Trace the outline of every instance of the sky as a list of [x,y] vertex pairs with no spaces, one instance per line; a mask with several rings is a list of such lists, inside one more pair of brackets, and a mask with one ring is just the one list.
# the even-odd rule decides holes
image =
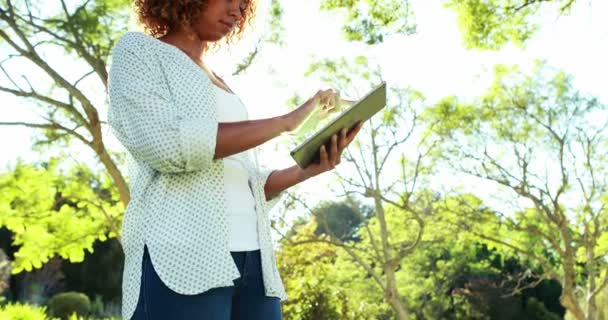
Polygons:
[[[283,48],[268,46],[262,48],[261,57],[245,74],[234,77],[230,75],[235,66],[253,46],[258,36],[265,31],[261,27],[229,51],[223,51],[209,58],[207,63],[222,76],[248,107],[251,119],[273,117],[288,112],[286,101],[295,91],[305,98],[313,95],[318,89],[332,87],[313,78],[305,78],[303,74],[315,57],[326,58],[352,57],[364,55],[374,58],[382,67],[383,77],[389,85],[408,87],[421,91],[430,103],[449,95],[472,97],[484,91],[490,80],[488,71],[496,64],[519,64],[524,70],[531,67],[536,59],[546,59],[550,66],[561,69],[574,76],[575,87],[585,93],[597,96],[608,103],[606,88],[608,80],[608,19],[602,13],[608,12],[608,1],[577,1],[570,16],[560,16],[555,12],[549,12],[540,17],[542,24],[540,30],[524,48],[508,46],[499,51],[466,50],[462,45],[455,14],[442,6],[443,1],[412,0],[417,24],[417,34],[410,36],[396,36],[388,38],[383,44],[370,48],[364,45],[345,41],[340,31],[342,14],[318,11],[318,0],[301,1],[286,1],[284,20],[286,31],[286,44]],[[18,157],[31,161],[40,158],[40,154],[31,152],[31,129],[0,126],[0,173],[15,162]],[[15,121],[33,118],[31,113],[20,112],[24,102],[4,93],[0,93],[0,121]],[[298,191],[315,201],[331,198],[326,188],[319,188],[319,185],[335,185],[332,174],[325,174],[298,185]],[[262,161],[275,168],[284,168],[294,164],[286,149],[275,150],[281,138],[277,138],[262,146],[264,157]],[[96,163],[90,152],[87,148],[77,148],[69,153],[81,162]],[[52,55],[54,63],[69,66],[65,72],[78,71],[78,64],[63,59]],[[104,133],[107,145],[114,150],[122,150],[106,126]],[[258,21],[263,21],[269,0],[263,0]],[[105,121],[105,111],[101,110],[101,118]],[[91,89],[99,85],[91,82]],[[445,182],[448,177],[438,179]]]

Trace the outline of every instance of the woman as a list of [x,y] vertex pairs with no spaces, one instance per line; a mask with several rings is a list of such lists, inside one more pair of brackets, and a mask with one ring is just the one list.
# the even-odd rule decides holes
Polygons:
[[241,34],[255,11],[254,1],[218,0],[135,0],[135,10],[147,33],[129,32],[120,38],[113,50],[109,81],[109,102],[108,121],[115,135],[128,151],[131,200],[124,215],[122,242],[125,258],[123,277],[123,319],[207,319],[218,320],[241,319],[281,320],[281,301],[287,298],[276,264],[271,241],[268,213],[285,189],[335,167],[340,161],[340,155],[361,128],[361,122],[347,134],[346,129],[333,137],[328,150],[321,148],[320,161],[304,169],[295,166],[282,170],[266,170],[258,165],[256,147],[285,132],[294,131],[319,103],[337,99],[339,94],[331,90],[320,91],[300,107],[285,115],[268,119],[248,120],[247,110],[238,97],[203,61],[204,53],[220,40],[229,40]]

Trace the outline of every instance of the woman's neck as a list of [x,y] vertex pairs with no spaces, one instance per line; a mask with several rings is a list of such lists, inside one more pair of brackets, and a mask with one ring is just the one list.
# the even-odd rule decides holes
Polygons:
[[200,40],[198,36],[194,35],[191,37],[184,31],[179,30],[179,31],[170,32],[163,36],[158,39],[160,40],[173,45],[177,47],[193,59],[196,60],[201,61],[202,56],[204,55],[208,47],[208,42]]

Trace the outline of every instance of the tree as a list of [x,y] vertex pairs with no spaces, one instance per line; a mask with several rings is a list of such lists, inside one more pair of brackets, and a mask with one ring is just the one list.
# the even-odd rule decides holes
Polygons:
[[413,20],[414,16],[408,0],[352,0],[348,1],[340,0],[322,0],[321,5],[321,10],[332,11],[343,10],[347,12],[347,16],[343,30],[346,39],[353,41],[362,41],[369,45],[382,43],[386,37],[396,34],[410,35],[416,32],[416,26]]
[[[461,230],[458,223],[463,213],[472,210],[471,206],[479,209],[483,207],[483,202],[472,195],[447,196],[433,203],[433,212],[425,217],[425,231],[417,249],[401,261],[396,273],[397,285],[406,300],[414,318],[419,319],[479,319],[488,316],[492,319],[508,319],[521,318],[513,315],[527,315],[526,302],[531,298],[541,300],[537,310],[544,310],[558,302],[559,288],[557,293],[548,283],[542,282],[539,288],[512,294],[509,289],[518,281],[527,284],[537,279],[519,279],[517,272],[531,267],[511,256],[506,256],[494,249],[490,249],[470,234]],[[338,286],[345,288],[351,288],[349,298],[355,305],[376,304],[382,297],[382,292],[374,284],[370,277],[362,277],[353,270],[357,268],[348,255],[340,250],[334,266],[336,271],[334,278]],[[400,225],[402,214],[398,208],[389,207],[385,209],[387,225]],[[391,228],[391,239],[397,241],[411,237],[412,231],[407,228]],[[357,245],[361,248],[371,247],[369,236],[361,229],[358,233],[360,241]],[[372,230],[376,232],[380,229],[376,217],[372,217],[370,223]],[[467,203],[461,202],[462,198],[468,199]],[[525,317],[529,319],[538,319],[533,317]],[[495,216],[495,221],[501,217]]]
[[[607,106],[600,103],[596,98],[584,96],[573,88],[571,78],[563,72],[550,70],[545,64],[539,62],[532,75],[524,75],[514,67],[496,66],[495,79],[486,94],[471,102],[462,102],[456,97],[446,98],[428,111],[425,116],[429,123],[429,129],[435,132],[445,151],[444,158],[455,170],[492,182],[501,187],[500,197],[504,203],[517,209],[511,214],[500,210],[502,218],[498,223],[474,225],[463,220],[463,226],[482,239],[535,263],[544,270],[540,277],[559,280],[563,289],[560,300],[563,306],[577,319],[597,319],[596,297],[608,284],[608,268],[605,258],[608,252],[607,209],[608,173],[606,163],[608,140]],[[481,220],[485,212],[478,212],[474,215]],[[579,289],[583,291],[582,304],[578,297]]]
[[[8,257],[4,251],[0,247],[0,293],[1,295],[8,286],[9,288],[9,282],[11,270],[11,266],[10,261]],[[3,302],[3,298],[1,296],[0,298],[0,302]]]
[[[333,265],[336,257],[336,249],[327,243],[317,243],[306,246],[292,246],[282,241],[282,247],[277,256],[277,264],[290,297],[283,307],[283,314],[286,319],[302,320],[325,319],[341,319],[343,308],[347,302],[345,289],[334,286],[331,280],[338,271]],[[314,234],[316,227],[315,222],[296,225],[293,240]]]
[[[514,256],[505,256],[495,248],[490,248],[459,228],[458,222],[464,212],[470,211],[473,203],[479,209],[483,208],[483,202],[472,195],[458,195],[440,200],[434,204],[433,214],[426,217],[426,230],[417,249],[401,261],[395,273],[397,285],[411,311],[411,317],[417,319],[480,319],[488,317],[492,319],[547,319],[565,311],[559,305],[560,285],[554,281],[542,281],[538,286],[513,294],[510,290],[517,281],[524,284],[536,282],[536,279],[519,278],[518,272],[530,268]],[[326,242],[315,242],[311,240],[318,236],[318,213],[306,220],[295,223],[287,234],[292,241],[282,240],[278,260],[282,276],[291,298],[284,306],[285,316],[296,319],[308,319],[302,314],[313,314],[326,313],[328,319],[335,317],[337,311],[341,319],[394,319],[394,313],[384,302],[383,291],[367,273],[362,277],[360,267],[344,249]],[[376,268],[372,258],[365,255],[365,249],[372,246],[366,230],[361,227],[356,233],[356,244],[350,243]],[[402,218],[401,211],[390,207],[385,210],[388,225],[400,225]],[[412,232],[406,228],[391,228],[391,240],[407,239]],[[371,217],[368,224],[373,233],[380,232],[377,217]],[[313,210],[317,212],[329,206],[322,203]],[[500,220],[500,216],[494,215],[494,221]],[[466,203],[461,202],[463,197],[468,199]]]
[[[0,122],[0,125],[10,125],[25,126],[43,130],[46,137],[45,144],[65,144],[74,138],[92,150],[113,180],[125,206],[129,201],[128,186],[115,161],[105,147],[102,135],[102,123],[99,115],[108,78],[106,63],[111,49],[127,23],[128,19],[127,0],[97,1],[83,1],[72,6],[61,0],[59,9],[47,5],[42,1],[26,1],[14,3],[10,0],[1,0],[0,5],[0,37],[3,41],[2,45],[9,48],[1,59],[0,67],[11,86],[0,86],[0,90],[25,99],[35,105],[43,121],[38,123],[22,122]],[[74,58],[77,68],[68,70],[50,59],[46,58],[45,53],[58,51]],[[8,70],[5,64],[15,60],[22,63],[27,61],[36,68],[36,72],[26,73],[16,70]],[[94,89],[87,89],[85,84],[92,85]],[[68,71],[79,70],[75,75]],[[46,81],[30,81],[34,78]],[[96,88],[105,88],[101,92]]]
[[374,214],[370,207],[362,206],[358,206],[360,214],[358,214],[353,210],[351,206],[343,203],[329,202],[324,202],[315,207],[313,214],[317,223],[317,227],[315,230],[315,235],[332,234],[336,236],[340,240],[344,242],[353,241],[358,241],[358,237],[356,235],[362,224]]
[[13,245],[19,247],[12,265],[12,272],[30,271],[34,268],[39,268],[56,254],[73,262],[83,261],[85,248],[93,252],[92,246],[97,238],[104,242],[108,237],[113,238],[118,234],[124,207],[110,177],[98,177],[87,167],[83,165],[71,167],[68,173],[63,173],[59,167],[60,160],[53,158],[48,162],[36,165],[17,164],[11,172],[0,175],[0,225],[5,226],[13,232]]
[[271,0],[269,12],[270,13],[268,23],[267,21],[268,30],[262,38],[257,43],[254,49],[250,52],[247,55],[235,68],[232,74],[234,76],[242,73],[248,69],[253,64],[260,53],[264,44],[275,45],[281,47],[285,45],[284,35],[285,31],[282,20],[284,12],[283,8],[279,0]]
[[[370,245],[365,247],[358,246],[356,242],[346,242],[341,240],[339,235],[333,234],[334,229],[328,225],[326,219],[316,220],[329,234],[297,242],[299,243],[320,242],[332,244],[346,251],[363,274],[369,275],[382,291],[386,302],[391,306],[400,319],[406,319],[408,315],[407,305],[397,287],[395,272],[402,260],[416,249],[424,232],[426,215],[432,211],[431,203],[436,200],[432,194],[420,192],[420,185],[425,183],[427,174],[431,172],[432,165],[427,156],[433,151],[434,145],[425,146],[417,131],[418,113],[424,98],[417,91],[395,88],[390,88],[389,101],[383,112],[371,119],[368,125],[364,126],[358,137],[342,156],[345,161],[334,173],[340,186],[340,190],[334,190],[338,199],[349,205],[363,223],[360,228],[371,238]],[[312,65],[308,74],[320,74],[321,80],[351,97],[358,96],[356,89],[376,85],[382,80],[379,68],[370,65],[366,57],[358,57],[352,62],[342,59],[338,61],[324,60]],[[368,198],[379,228],[373,229],[358,205],[359,197]],[[399,211],[399,223],[388,224],[385,212],[387,204]],[[287,193],[293,202],[302,206],[311,214],[316,210],[294,193]],[[396,228],[406,228],[409,232],[405,238],[394,238]],[[404,147],[409,149],[408,156],[405,155]],[[346,172],[351,172],[352,176],[345,176]],[[399,157],[396,152],[403,152]]]
[[567,14],[577,0],[451,0],[445,5],[453,9],[458,17],[458,22],[465,46],[469,48],[492,49],[499,49],[510,42],[522,46],[534,33],[538,27],[534,20],[541,9],[545,10],[553,5],[558,5],[560,14]]

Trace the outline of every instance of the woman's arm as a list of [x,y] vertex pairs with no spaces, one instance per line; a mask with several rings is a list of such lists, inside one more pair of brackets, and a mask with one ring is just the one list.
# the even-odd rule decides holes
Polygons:
[[[215,152],[213,160],[229,156],[258,146],[278,136],[284,132],[290,132],[298,128],[301,124],[315,108],[327,106],[328,101],[335,101],[339,99],[339,94],[331,89],[328,90],[320,90],[312,97],[297,108],[285,115],[267,119],[227,123],[220,123],[219,125]],[[333,107],[336,102],[332,102],[331,106],[322,110],[317,116],[324,119],[330,112],[335,112],[339,109]]]
[[349,131],[345,127],[337,134],[333,135],[327,149],[324,144],[320,149],[320,155],[319,162],[312,163],[303,170],[299,166],[295,165],[286,169],[273,171],[268,177],[264,186],[264,191],[267,201],[273,198],[284,190],[303,181],[327,171],[334,169],[340,163],[343,150],[353,141],[356,135],[360,130],[363,124],[360,120],[356,126]]
[[219,123],[215,153],[213,158],[214,160],[230,156],[246,150],[254,148],[278,136],[282,133],[289,130],[292,121],[291,121],[287,115],[264,119],[243,121],[237,122]]
[[281,192],[293,186],[310,178],[303,169],[296,165],[285,169],[273,171],[268,178],[264,187],[264,191],[267,201],[272,199]]
[[[337,99],[336,92],[329,90],[320,90],[312,97],[305,102],[299,107],[284,115],[267,119],[246,121],[227,123],[219,123],[215,152],[213,159],[220,159],[250,149],[254,148],[280,135],[284,132],[290,132],[296,129],[317,106],[322,99]],[[324,111],[326,116],[330,111]]]

